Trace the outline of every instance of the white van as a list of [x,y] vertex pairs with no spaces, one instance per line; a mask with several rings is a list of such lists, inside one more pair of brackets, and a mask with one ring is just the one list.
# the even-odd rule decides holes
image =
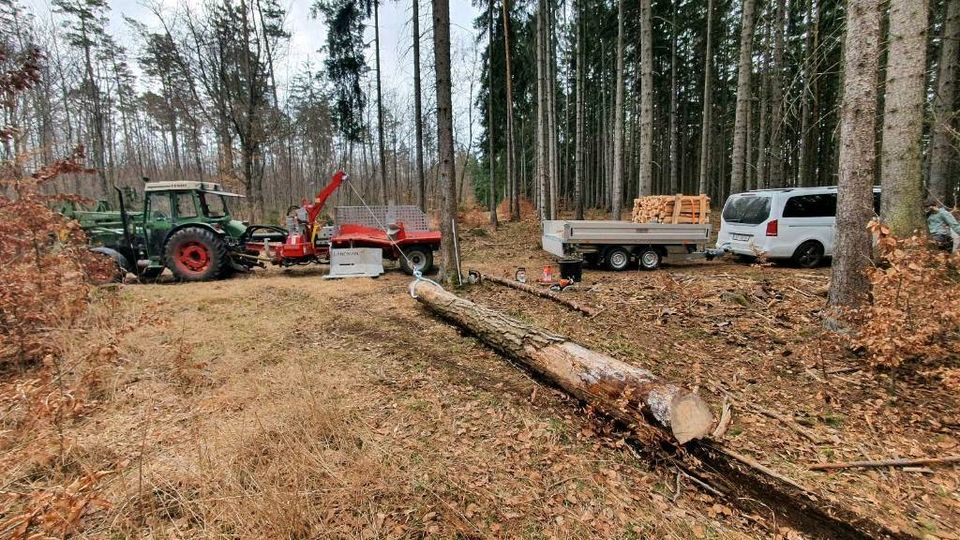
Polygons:
[[[800,266],[808,268],[818,266],[825,258],[832,257],[835,238],[835,219],[837,203],[837,187],[790,188],[755,190],[732,195],[727,200],[723,209],[717,243],[718,250],[745,256],[764,256],[770,259],[789,259]],[[880,189],[874,187],[874,211],[879,213]]]

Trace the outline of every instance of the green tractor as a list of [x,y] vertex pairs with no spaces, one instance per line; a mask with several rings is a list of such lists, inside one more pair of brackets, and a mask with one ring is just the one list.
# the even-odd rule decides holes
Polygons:
[[98,208],[92,211],[65,210],[64,214],[77,220],[90,238],[93,250],[112,257],[117,265],[119,278],[129,271],[145,281],[155,280],[167,267],[180,281],[203,281],[221,278],[235,271],[245,271],[262,264],[255,255],[247,252],[245,246],[255,231],[257,241],[282,239],[287,232],[279,227],[265,226],[252,227],[231,217],[227,201],[242,196],[224,191],[218,183],[192,181],[146,182],[142,213],[126,212],[124,192],[117,188],[120,205],[119,212]]

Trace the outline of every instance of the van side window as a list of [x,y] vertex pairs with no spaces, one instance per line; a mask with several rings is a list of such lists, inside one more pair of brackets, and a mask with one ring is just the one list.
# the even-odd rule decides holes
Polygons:
[[827,194],[799,195],[790,198],[786,201],[783,212],[783,218],[836,217],[837,198],[836,194],[830,193]]

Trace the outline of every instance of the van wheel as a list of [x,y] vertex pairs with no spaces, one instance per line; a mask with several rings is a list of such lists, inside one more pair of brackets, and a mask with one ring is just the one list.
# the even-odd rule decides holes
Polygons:
[[645,270],[654,270],[658,268],[662,260],[661,255],[657,250],[651,247],[647,247],[642,249],[638,257],[640,267]]
[[624,247],[611,247],[606,253],[605,258],[607,268],[614,271],[623,271],[630,265],[630,254]]
[[819,266],[823,260],[824,256],[824,248],[822,244],[817,241],[812,240],[803,243],[799,246],[794,253],[792,258],[795,263],[801,267],[806,268],[813,268]]

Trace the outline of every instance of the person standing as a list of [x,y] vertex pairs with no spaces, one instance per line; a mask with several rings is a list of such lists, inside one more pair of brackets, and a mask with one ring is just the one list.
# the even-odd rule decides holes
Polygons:
[[930,197],[924,203],[926,214],[927,225],[929,234],[933,242],[939,249],[956,253],[960,247],[960,224],[950,211],[947,210],[937,199]]

